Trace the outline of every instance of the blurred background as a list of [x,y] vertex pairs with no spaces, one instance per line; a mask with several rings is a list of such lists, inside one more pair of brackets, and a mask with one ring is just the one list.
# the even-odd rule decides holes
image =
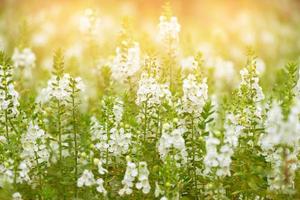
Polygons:
[[[166,1],[162,0],[51,0],[28,0],[24,1],[16,0],[0,0],[0,48],[12,55],[16,48],[29,48],[35,53],[36,59],[34,76],[43,79],[49,76],[51,70],[53,51],[58,48],[62,48],[65,53],[67,69],[84,77],[91,70],[96,70],[103,65],[108,65],[113,56],[118,45],[118,38],[124,17],[130,20],[131,26],[131,36],[135,41],[139,42],[143,57],[150,52],[161,53],[156,50],[159,19]],[[252,47],[258,58],[257,64],[261,74],[263,87],[267,89],[272,85],[273,76],[266,72],[282,67],[286,62],[299,59],[300,43],[300,1],[296,0],[174,0],[170,1],[173,16],[177,16],[181,26],[179,60],[189,57],[200,51],[204,57],[206,67],[211,67],[215,69],[213,80],[220,79],[227,81],[234,81],[239,75],[239,70],[245,65],[247,48]]]

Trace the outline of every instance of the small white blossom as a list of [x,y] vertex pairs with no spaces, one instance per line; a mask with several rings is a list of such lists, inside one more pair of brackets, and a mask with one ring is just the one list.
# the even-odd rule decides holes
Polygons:
[[269,150],[273,149],[276,145],[280,144],[284,144],[290,146],[297,146],[300,140],[300,134],[299,136],[300,128],[299,118],[298,116],[300,112],[300,111],[297,107],[297,106],[292,107],[292,108],[289,115],[287,120],[284,120],[281,108],[279,104],[275,102],[273,102],[272,106],[267,115],[267,118],[265,123],[266,129],[265,134],[261,135],[260,143],[263,149],[265,150]]
[[261,146],[263,151],[262,153],[265,157],[267,162],[271,163],[272,170],[268,175],[268,179],[269,189],[272,191],[280,191],[284,193],[288,193],[294,189],[294,183],[295,173],[299,166],[299,160],[297,155],[299,155],[299,147],[300,138],[299,134],[300,130],[299,116],[300,112],[298,104],[293,105],[287,118],[288,119],[284,119],[281,107],[277,102],[273,102],[272,106],[267,114],[267,118],[265,124],[265,133],[261,135],[259,143]]
[[80,187],[87,186],[87,187],[91,186],[95,184],[95,181],[94,176],[92,172],[88,170],[84,170],[83,174],[82,175],[77,181],[77,186]]
[[107,192],[103,185],[104,182],[102,178],[100,178],[96,180],[96,185],[97,185],[96,189],[99,193],[103,193],[105,196],[107,193]]
[[13,200],[22,200],[22,197],[20,193],[19,192],[15,192],[14,194],[13,192],[12,199]]
[[173,149],[177,150],[178,154],[174,159],[181,160],[184,164],[187,160],[187,153],[185,145],[185,141],[183,137],[183,133],[185,132],[185,128],[177,128],[173,129],[173,127],[169,124],[167,123],[163,125],[162,135],[159,141],[158,149],[161,159],[164,160],[170,151]]
[[183,81],[183,96],[181,100],[182,104],[182,108],[179,112],[187,113],[192,114],[197,117],[200,115],[206,102],[208,99],[208,87],[206,81],[206,79],[203,79],[202,83],[198,83],[195,76],[191,74]]
[[208,174],[212,172],[212,168],[216,169],[216,175],[220,177],[226,176],[230,176],[230,166],[232,161],[231,157],[233,156],[235,148],[238,146],[238,141],[243,129],[243,127],[238,124],[234,115],[232,114],[227,114],[226,116],[224,128],[224,136],[223,143],[220,147],[221,142],[218,138],[214,137],[211,133],[206,139],[206,154],[204,158],[204,162],[205,166],[204,174]]
[[108,172],[107,170],[103,168],[102,163],[103,165],[102,161],[99,161],[97,165],[98,166],[98,170],[99,174],[103,175],[104,174]]
[[12,184],[14,180],[14,161],[12,159],[8,159],[4,164],[0,164],[0,186],[3,187],[4,187],[4,185],[8,183]]
[[149,170],[147,168],[147,163],[145,162],[141,162],[139,163],[138,172],[138,182],[136,184],[136,188],[138,189],[142,189],[142,192],[145,194],[149,193],[151,188],[149,182],[148,178],[149,176]]
[[110,131],[110,137],[108,150],[114,155],[117,156],[126,153],[129,149],[129,147],[131,143],[131,133],[126,133],[124,129],[125,128],[116,129],[118,128],[112,128]]
[[132,188],[134,183],[133,183],[138,174],[138,171],[135,163],[131,162],[129,159],[127,162],[127,166],[125,174],[123,180],[122,179],[123,188],[119,190],[119,195],[123,196],[124,195],[130,195],[132,192]]
[[116,123],[120,123],[122,119],[123,113],[123,102],[117,99],[113,107],[113,111],[114,117],[116,121]]

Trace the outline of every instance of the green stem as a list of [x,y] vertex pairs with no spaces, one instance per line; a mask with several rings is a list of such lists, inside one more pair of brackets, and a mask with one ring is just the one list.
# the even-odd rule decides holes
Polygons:
[[196,192],[196,196],[198,196],[197,191],[197,183],[196,174],[195,159],[195,150],[196,152],[195,145],[195,140],[194,125],[194,119],[192,115],[191,117],[191,127],[192,143],[192,163],[193,173],[194,173],[192,177],[194,188]]
[[[106,118],[105,122],[106,121],[105,125],[106,127],[105,126],[107,137],[107,141],[106,141],[108,145],[110,138],[110,134],[108,120],[108,113],[106,112],[105,118]],[[109,151],[107,147],[105,154],[107,155],[105,155],[106,159],[105,157],[106,161],[105,159],[106,163],[105,165],[106,169],[110,168],[108,167],[109,157]],[[109,185],[107,180],[108,178],[108,173],[106,173],[105,176],[105,185],[107,189]]]
[[148,103],[147,100],[145,104],[144,117],[144,131],[143,144],[145,145],[147,130],[147,119],[148,121],[147,115]]
[[59,159],[61,162],[62,158],[62,140],[61,125],[61,107],[60,102],[61,101],[57,100],[58,116],[57,115],[58,119],[58,128],[59,144]]
[[42,190],[42,174],[39,163],[38,162],[38,157],[37,152],[33,152],[35,153],[35,159],[37,167],[38,173],[39,183],[39,187],[38,187],[39,189],[38,198],[41,200],[42,198],[41,194]]
[[77,198],[78,194],[77,184],[78,170],[78,151],[77,136],[77,132],[78,132],[76,124],[76,117],[75,108],[76,110],[75,103],[75,91],[73,86],[72,89],[72,110],[73,124],[74,142],[74,149],[75,153],[74,157],[75,165],[74,180],[75,198]]
[[10,143],[9,134],[8,119],[8,114],[6,109],[5,112],[5,125],[6,137],[8,144]]

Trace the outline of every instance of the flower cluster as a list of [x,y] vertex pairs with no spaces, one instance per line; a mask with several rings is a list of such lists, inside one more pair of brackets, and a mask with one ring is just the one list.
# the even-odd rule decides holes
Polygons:
[[15,174],[13,169],[14,163],[14,162],[11,158],[9,159],[4,163],[0,165],[0,186],[3,187],[8,183],[12,184],[13,183]]
[[101,155],[102,155],[108,151],[111,154],[115,156],[119,156],[128,152],[131,142],[131,138],[132,136],[128,129],[128,128],[120,126],[123,114],[123,102],[119,100],[115,100],[115,104],[113,105],[111,118],[114,119],[114,123],[112,127],[108,128],[106,124],[106,127],[100,124],[98,120],[94,117],[91,118],[91,126],[90,128],[91,138],[96,148],[100,151]]
[[122,181],[123,187],[123,188],[119,190],[119,195],[123,196],[124,194],[129,195],[133,192],[132,189],[133,185],[134,187],[134,183],[133,183],[135,179],[138,175],[138,170],[136,164],[130,161],[128,158],[127,165],[124,177]]
[[216,175],[220,177],[227,176],[231,176],[230,170],[230,166],[232,161],[231,157],[233,156],[235,148],[238,146],[239,137],[242,132],[243,128],[242,126],[238,125],[237,121],[233,114],[227,114],[225,121],[224,129],[224,137],[222,142],[211,134],[206,138],[206,156],[204,157],[204,161],[205,167],[204,174],[208,174],[212,172],[212,169],[216,169]]
[[175,160],[181,160],[184,164],[187,160],[187,153],[185,145],[185,141],[183,137],[183,135],[185,131],[185,129],[181,127],[177,128],[173,128],[172,124],[167,123],[163,125],[162,135],[159,141],[158,147],[158,151],[162,160],[164,160],[168,155],[170,153],[173,155]]
[[198,117],[201,113],[204,106],[208,99],[208,88],[206,79],[203,79],[202,83],[198,83],[196,79],[195,75],[190,74],[183,82],[183,96],[181,102],[182,108],[179,112],[192,114],[194,117]]
[[77,186],[80,187],[90,187],[96,185],[96,190],[106,196],[107,192],[103,185],[104,182],[102,178],[99,178],[95,180],[94,174],[89,170],[84,170],[81,176],[77,181]]
[[250,137],[251,139],[247,141],[248,145],[252,146],[257,139],[261,133],[261,131],[255,131],[263,128],[263,116],[265,108],[262,101],[266,98],[265,97],[261,87],[259,84],[259,80],[258,73],[256,69],[256,60],[250,57],[250,59],[246,67],[240,71],[241,77],[241,82],[237,91],[237,95],[236,104],[235,110],[232,112],[235,116],[238,125],[244,128],[240,136],[244,138]]
[[212,135],[211,133],[206,139],[206,154],[204,158],[204,163],[206,168],[205,169],[204,173],[206,174],[210,173],[212,167],[216,167],[219,165],[218,156],[217,146],[220,144],[220,140]]
[[126,194],[126,195],[130,195],[133,191],[132,190],[133,185],[134,187],[134,182],[137,177],[138,181],[136,184],[136,188],[140,190],[145,194],[149,193],[151,188],[148,178],[149,176],[149,171],[147,167],[147,163],[145,162],[139,162],[137,167],[137,165],[133,162],[129,160],[131,159],[128,157],[127,158],[127,166],[125,174],[123,180],[122,179],[123,188],[119,190],[119,194],[122,196]]
[[299,148],[298,146],[300,141],[299,132],[300,131],[299,116],[300,111],[297,103],[292,107],[289,115],[286,121],[283,116],[281,107],[277,102],[273,102],[271,109],[269,110],[265,124],[266,128],[266,132],[261,136],[260,140],[260,144],[263,150],[262,154],[266,157],[266,161],[270,163],[272,168],[270,173],[268,177],[268,182],[271,190],[286,193],[290,192],[294,187],[294,183],[295,173],[299,166],[299,160],[297,156],[299,153]]
[[138,182],[136,184],[136,188],[140,190],[141,189],[144,194],[146,194],[150,192],[151,187],[149,183],[149,179],[148,178],[150,173],[147,167],[147,163],[145,162],[139,162],[138,171]]
[[[240,84],[240,88],[245,87],[249,88],[250,91],[251,89],[251,93],[254,93],[252,98],[254,102],[259,102],[263,100],[264,99],[264,95],[262,89],[259,84],[259,78],[256,76],[254,76],[258,73],[255,68],[254,74],[255,73],[253,76],[252,72],[248,72],[250,71],[246,68],[245,68],[241,70],[240,73],[242,80]],[[242,93],[239,94],[242,95]]]
[[150,108],[161,105],[165,102],[169,103],[171,100],[171,92],[170,92],[168,84],[160,84],[154,77],[148,76],[148,75],[144,73],[139,81],[138,86],[136,104],[140,106],[144,105],[142,104],[147,104],[147,107]]
[[19,168],[25,173],[20,177],[26,181],[30,181],[30,180],[27,173],[31,169],[36,168],[38,164],[39,165],[43,163],[48,163],[50,157],[50,153],[47,144],[48,146],[48,141],[49,137],[47,133],[36,124],[32,121],[29,124],[26,134],[22,135],[21,139],[22,145],[22,151],[20,155],[21,159],[23,159],[23,160],[20,164]]
[[82,187],[84,186],[89,187],[95,184],[95,180],[94,175],[91,171],[87,170],[84,170],[81,176],[77,181],[77,185],[78,187]]
[[[48,82],[47,87],[42,89],[39,94],[37,98],[37,102],[44,103],[46,103],[54,99],[61,101],[62,103],[65,102],[66,104],[66,100],[71,96],[70,90],[71,92],[70,84],[71,76],[68,74],[64,74],[62,78],[58,78],[57,76],[52,76],[52,77]],[[80,77],[78,77],[74,79],[76,83],[76,89],[82,92],[84,91],[85,87]]]
[[15,192],[14,194],[13,192],[12,199],[13,200],[23,200],[21,194],[19,192]]
[[124,80],[129,77],[133,76],[140,68],[140,51],[139,44],[134,42],[133,46],[127,49],[127,52],[122,52],[122,49],[118,47],[116,50],[116,55],[113,61],[112,66],[112,75],[114,79],[120,81]]
[[0,66],[0,100],[1,114],[3,118],[4,111],[8,116],[14,117],[19,114],[18,108],[19,104],[19,94],[15,89],[12,78],[12,70],[11,66],[1,65]]
[[125,128],[116,129],[118,128],[112,128],[110,131],[110,135],[109,148],[108,148],[111,153],[116,156],[119,155],[126,153],[129,149],[129,147],[131,143],[131,133],[126,133],[124,129]]

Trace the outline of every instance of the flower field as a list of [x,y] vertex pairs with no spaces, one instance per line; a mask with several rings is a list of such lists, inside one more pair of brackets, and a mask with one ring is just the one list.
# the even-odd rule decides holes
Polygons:
[[171,0],[85,0],[43,0],[2,0],[0,7],[0,200],[155,200],[300,200],[300,88],[299,69],[300,47],[300,2],[296,0]]

